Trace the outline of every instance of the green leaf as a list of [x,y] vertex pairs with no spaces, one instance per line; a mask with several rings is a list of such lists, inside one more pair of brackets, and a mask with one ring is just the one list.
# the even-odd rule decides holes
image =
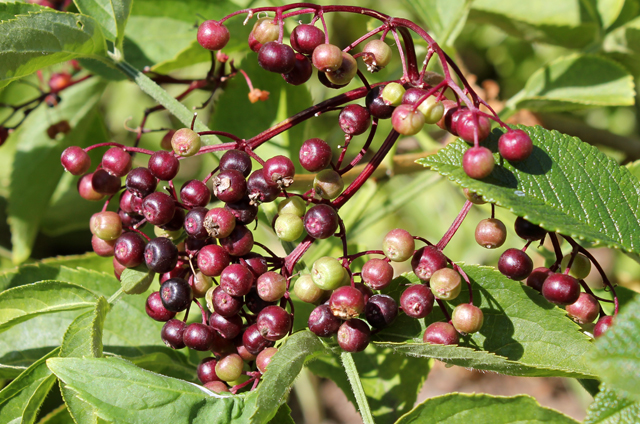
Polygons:
[[141,265],[135,268],[128,268],[123,271],[121,275],[121,285],[124,292],[128,294],[140,294],[145,292],[150,286],[155,276],[155,272],[150,271],[145,265]]
[[636,424],[640,415],[640,404],[621,395],[606,387],[606,385],[602,385],[601,390],[595,397],[593,402],[588,409],[584,424]]
[[[41,106],[29,115],[29,119],[11,136],[19,139],[18,149],[13,164],[8,211],[12,237],[14,263],[20,263],[29,258],[40,222],[47,211],[47,207],[64,171],[60,163],[60,155],[65,148],[72,145],[84,146],[92,142],[92,130],[96,117],[95,106],[99,100],[105,87],[105,83],[94,77],[93,80],[81,83],[71,87],[63,93],[63,100],[56,109],[56,117],[60,120],[67,120],[72,128],[71,132],[59,141],[54,141],[49,138],[46,131],[51,124],[51,111]],[[40,178],[37,185],[33,183],[33,175],[46,175],[48,178]]]
[[491,24],[497,26],[509,34],[522,38],[530,42],[541,42],[573,48],[582,48],[593,42],[599,31],[599,18],[595,9],[590,3],[579,0],[540,0],[525,2],[514,2],[510,0],[474,0],[469,19],[478,22]]
[[618,63],[605,57],[592,55],[576,54],[559,58],[535,72],[528,80],[523,90],[515,96],[508,102],[508,106],[520,109],[527,109],[535,111],[560,111],[599,106],[629,106],[635,103],[635,95],[633,78],[625,68]]
[[[627,169],[618,165],[595,147],[582,142],[576,138],[538,127],[518,127],[530,135],[534,144],[534,151],[527,160],[514,165],[502,160],[502,166],[497,166],[489,177],[478,181],[467,176],[461,166],[462,156],[469,146],[460,140],[447,146],[435,155],[419,160],[421,164],[446,176],[451,180],[482,195],[487,201],[506,208],[549,231],[561,233],[600,245],[622,249],[634,253],[640,252],[640,213],[639,209],[640,183]],[[497,141],[502,132],[495,129],[484,144],[493,151],[497,151]]]
[[106,42],[97,22],[91,17],[69,13],[57,12],[49,8],[43,8],[37,12],[33,12],[33,6],[18,6],[0,2],[0,16],[5,16],[11,12],[19,14],[12,19],[0,21],[0,89],[12,81],[32,73],[41,68],[80,57],[104,58],[107,53]]
[[597,0],[597,9],[601,19],[602,26],[606,28],[610,27],[617,19],[621,12],[625,4],[625,0]]
[[115,42],[116,46],[121,47],[124,34],[125,27],[131,11],[133,0],[73,0],[81,13],[93,17],[100,25],[106,38],[111,41]]
[[69,413],[66,405],[62,404],[57,408],[52,411],[43,417],[37,424],[75,424],[70,414]]
[[222,397],[218,395],[213,396],[203,387],[183,381],[158,375],[141,369],[127,361],[115,358],[52,358],[47,361],[47,365],[53,373],[85,401],[96,407],[101,418],[116,422],[141,423],[156,424],[160,422],[178,424],[228,423],[240,416],[243,398],[239,396]]
[[[585,356],[593,348],[590,338],[580,332],[580,327],[566,317],[566,312],[549,303],[536,291],[504,276],[493,268],[474,265],[460,265],[472,282],[474,304],[482,309],[485,323],[479,332],[464,338],[461,344],[464,348],[472,347],[486,352],[471,352],[467,349],[455,347],[432,346],[421,342],[424,329],[433,322],[445,320],[438,307],[424,320],[416,320],[401,314],[391,326],[380,332],[376,338],[380,346],[389,347],[407,354],[436,358],[448,363],[511,375],[542,376],[563,376],[593,378],[594,374],[586,361]],[[420,282],[412,272],[396,278],[395,289],[387,294],[398,299],[405,285]],[[459,303],[468,302],[468,293],[464,291],[459,297],[446,305],[452,308]]]
[[[395,354],[392,349],[371,344],[364,352],[352,355],[373,416],[377,424],[393,423],[402,415],[412,409],[421,388],[428,375],[430,368],[430,359]],[[306,366],[316,375],[333,380],[344,393],[352,404],[357,407],[350,385],[337,355],[321,357]]]
[[60,349],[55,349],[32,365],[21,374],[14,380],[0,391],[0,424],[16,423],[29,424],[34,422],[38,411],[48,393],[56,380],[55,376],[51,374],[45,363],[48,358],[56,356]]
[[615,320],[615,324],[602,336],[597,340],[592,360],[593,369],[597,372],[603,382],[607,383],[610,388],[618,391],[623,395],[631,399],[640,400],[640,297],[625,306]]
[[91,291],[76,285],[59,281],[51,280],[18,287],[8,290],[0,294],[0,332],[39,315],[63,311],[68,311],[82,309],[93,306],[96,300],[95,296]]
[[291,415],[291,410],[286,403],[281,405],[276,414],[269,422],[269,424],[295,424]]
[[435,40],[442,46],[452,46],[455,40],[462,30],[469,12],[473,0],[404,0],[402,4],[423,20],[427,27],[434,35]]
[[151,67],[151,70],[160,74],[167,74],[171,72],[194,64],[206,62],[211,60],[211,53],[200,46],[197,40],[193,40],[189,45],[178,52],[171,58],[157,62],[158,63]]
[[429,424],[433,423],[464,424],[471,422],[478,424],[545,424],[549,423],[560,424],[578,424],[576,421],[557,411],[540,406],[535,399],[529,396],[502,397],[483,394],[467,394],[453,393],[442,396],[431,398],[418,405],[414,410],[402,417],[396,424]]

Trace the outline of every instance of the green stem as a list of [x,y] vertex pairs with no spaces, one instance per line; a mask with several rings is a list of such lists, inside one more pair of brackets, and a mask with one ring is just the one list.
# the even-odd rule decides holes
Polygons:
[[124,293],[122,288],[120,288],[108,299],[108,303],[110,304],[114,304],[121,296]]
[[341,352],[341,358],[342,362],[356,400],[364,424],[375,424],[370,410],[362,384],[354,361],[350,352]]

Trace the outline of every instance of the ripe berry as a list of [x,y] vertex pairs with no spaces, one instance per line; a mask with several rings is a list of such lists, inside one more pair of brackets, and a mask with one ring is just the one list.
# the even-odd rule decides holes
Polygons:
[[[579,280],[586,278],[589,274],[591,270],[591,262],[585,255],[581,254],[577,254],[574,259],[572,263],[570,268],[569,275]],[[564,270],[567,267],[571,259],[571,255],[569,254],[562,259],[561,266]]]
[[595,338],[598,338],[604,334],[614,323],[614,316],[601,316],[597,322],[594,328],[593,334]]
[[131,170],[132,164],[131,156],[120,147],[112,147],[104,153],[101,164],[103,168],[112,175],[117,177],[121,177],[127,174]]
[[413,271],[418,278],[424,281],[429,281],[434,272],[442,268],[445,268],[447,264],[446,256],[435,246],[426,246],[416,251],[411,260],[411,264]]
[[309,316],[308,321],[308,326],[310,330],[319,337],[329,337],[337,333],[341,324],[341,320],[337,317],[333,315],[329,306],[325,304],[323,304],[314,309]]
[[600,306],[595,297],[587,293],[580,293],[578,300],[572,304],[566,306],[567,315],[579,324],[592,323],[597,318],[600,311]]
[[241,263],[247,267],[253,274],[256,279],[267,272],[269,270],[269,266],[264,256],[260,255],[256,253],[249,253],[241,258]]
[[339,124],[344,133],[351,136],[363,134],[371,126],[371,117],[367,108],[356,104],[350,104],[343,108],[339,116]]
[[134,194],[139,198],[143,198],[155,191],[158,182],[149,169],[142,167],[132,169],[127,176],[125,185],[126,185],[127,190]]
[[251,31],[248,37],[248,44],[250,48],[252,51],[257,53],[262,48],[263,44],[257,41],[254,36],[253,31]]
[[274,345],[274,341],[270,341],[263,337],[259,329],[258,328],[257,324],[252,324],[247,328],[243,334],[242,341],[244,346],[248,352],[254,355],[257,355],[263,350]]
[[327,292],[319,287],[314,283],[312,278],[310,274],[306,274],[301,276],[297,279],[293,288],[294,294],[302,301],[306,303],[317,304],[321,302],[326,296]]
[[365,99],[365,104],[369,111],[372,116],[381,119],[386,119],[391,118],[393,111],[395,107],[385,102],[382,96],[384,86],[378,86],[371,89],[367,95]]
[[199,134],[188,128],[181,128],[174,133],[171,142],[173,150],[177,155],[185,157],[196,155],[201,147],[201,140]]
[[312,25],[302,24],[295,27],[290,36],[290,43],[292,48],[298,52],[307,55],[311,55],[315,49],[317,47],[325,41],[325,35],[322,30]]
[[335,234],[339,226],[338,215],[333,207],[328,205],[320,204],[309,209],[305,215],[304,220],[304,225],[305,229],[310,236],[317,239],[325,239],[330,237]]
[[[123,227],[127,227],[132,228],[134,227],[138,229],[145,226],[146,222],[141,225],[139,224],[145,219],[142,215],[135,213],[128,213],[120,209],[118,213],[121,219]],[[158,227],[154,227],[154,231],[160,228]]]
[[110,211],[106,211],[104,212],[100,212],[93,215],[90,220],[90,229],[92,234],[103,240],[115,240],[122,234],[122,223],[118,214]]
[[172,151],[171,139],[176,131],[177,130],[170,129],[165,134],[161,140],[161,144],[160,145],[161,149],[165,150],[166,151]]
[[251,32],[255,40],[260,43],[263,44],[277,40],[279,35],[279,26],[277,22],[275,22],[273,18],[265,17],[263,18],[259,18],[254,25]]
[[517,217],[514,224],[514,228],[517,235],[522,238],[528,241],[532,241],[541,240],[546,234],[546,230],[528,221],[521,217]]
[[272,357],[278,352],[278,349],[271,347],[266,349],[259,353],[256,359],[256,366],[260,372],[260,373],[264,374],[268,365],[271,361]]
[[338,343],[342,349],[348,352],[359,352],[364,350],[368,346],[370,338],[370,330],[366,323],[359,319],[355,318],[345,322],[341,325],[338,331],[337,336]]
[[412,87],[406,90],[403,95],[402,100],[402,104],[405,104],[417,107],[419,102],[424,96],[427,92],[426,90],[419,88]]
[[309,58],[299,53],[296,53],[295,58],[294,66],[292,70],[287,73],[282,74],[283,79],[288,83],[295,86],[303,84],[307,82],[311,77],[313,73],[313,68],[311,62]]
[[230,257],[226,250],[220,246],[211,244],[203,247],[199,252],[197,258],[197,263],[198,267],[202,273],[208,276],[213,277],[221,275],[222,271],[230,264]]
[[252,287],[249,293],[244,296],[244,301],[247,308],[251,313],[255,314],[259,314],[265,307],[271,306],[275,304],[275,302],[267,302],[260,298],[255,287]]
[[363,55],[363,60],[367,66],[368,70],[371,72],[376,72],[387,66],[391,59],[392,55],[392,49],[382,40],[371,40],[363,47],[363,52],[368,54]]
[[398,306],[394,299],[387,295],[382,294],[378,294],[370,297],[365,306],[365,316],[368,323],[375,328],[384,328],[391,324],[395,319],[398,313]]
[[365,304],[364,297],[360,291],[350,286],[346,286],[340,287],[333,292],[330,298],[329,303],[332,313],[339,318],[346,320],[357,317],[359,315],[364,311]]
[[257,292],[261,299],[265,300],[267,302],[274,302],[282,298],[286,290],[287,281],[285,277],[278,273],[270,271],[259,276],[256,283]]
[[304,225],[302,220],[299,216],[292,214],[282,214],[277,217],[274,224],[274,229],[278,238],[281,240],[290,242],[299,238],[304,233]]
[[258,53],[258,64],[265,70],[276,73],[288,73],[294,69],[296,57],[295,53],[291,47],[285,44],[279,43],[276,41],[270,41],[262,46]]
[[427,327],[422,340],[426,343],[445,345],[455,345],[458,343],[459,337],[454,326],[446,322],[434,322]]
[[209,318],[209,325],[219,333],[223,338],[228,339],[233,339],[241,333],[243,324],[242,319],[239,315],[234,315],[226,317],[214,312]]
[[403,229],[395,229],[388,232],[385,237],[382,244],[385,256],[392,261],[397,262],[402,262],[411,258],[415,250],[415,241],[409,232]]
[[470,177],[476,179],[483,179],[490,175],[493,170],[495,163],[493,155],[489,149],[482,146],[472,147],[465,152],[463,156],[463,163],[462,163],[464,172]]
[[254,276],[248,268],[240,264],[231,264],[222,271],[220,278],[220,287],[227,293],[232,296],[243,296],[248,294],[254,282]]
[[343,58],[341,49],[335,45],[329,44],[320,44],[313,50],[312,59],[313,64],[320,72],[330,72],[338,69],[342,63]]
[[216,374],[220,380],[228,382],[236,380],[242,375],[244,362],[241,357],[237,354],[231,354],[226,356],[218,361],[215,367]]
[[225,317],[235,316],[241,309],[243,305],[243,301],[241,297],[235,297],[228,294],[220,287],[218,285],[211,293],[211,303],[215,312]]
[[452,313],[452,323],[456,330],[464,334],[473,333],[479,331],[482,327],[484,318],[481,310],[475,306],[467,303],[463,303],[455,307]]
[[500,136],[498,143],[498,150],[503,158],[511,162],[518,162],[527,159],[531,154],[533,150],[533,144],[531,139],[527,133],[521,130],[511,130]]
[[146,301],[145,309],[148,316],[157,321],[166,322],[173,318],[176,314],[176,312],[173,312],[166,309],[162,303],[159,292],[152,292],[148,297]]
[[205,207],[209,202],[211,198],[211,193],[206,184],[198,180],[189,180],[183,184],[180,190],[180,198],[182,203],[189,208],[198,207]]
[[200,207],[196,207],[189,211],[186,215],[184,221],[184,227],[185,231],[189,237],[196,239],[203,240],[208,238],[209,234],[204,226],[204,222],[208,209]]
[[229,170],[233,170],[240,171],[244,177],[248,177],[250,175],[252,167],[251,157],[244,151],[232,149],[224,153],[220,160],[219,166],[221,171]]
[[205,351],[209,350],[213,341],[213,330],[207,325],[200,323],[191,323],[185,329],[183,335],[184,342],[187,347],[199,351]]
[[286,156],[279,155],[271,158],[266,161],[263,168],[264,177],[267,181],[282,187],[289,187],[293,182],[295,174],[295,168],[293,162]]
[[481,221],[478,224],[475,231],[475,240],[479,245],[488,249],[493,249],[502,246],[506,239],[507,234],[505,225],[500,220],[493,218],[489,218]]
[[498,269],[502,274],[511,279],[520,281],[528,277],[531,273],[533,269],[533,263],[530,257],[524,252],[518,249],[510,248],[505,251],[500,257],[498,263]]
[[231,213],[228,209],[222,208],[213,208],[206,213],[204,221],[204,226],[211,237],[218,238],[224,238],[229,236],[236,227],[236,219],[233,213]]
[[215,372],[215,367],[217,363],[216,359],[213,357],[209,357],[203,359],[199,364],[197,368],[197,375],[200,381],[204,384],[212,382],[220,382],[220,380],[217,376]]
[[394,106],[399,106],[402,102],[403,97],[406,90],[402,85],[398,83],[393,82],[386,85],[383,89],[382,93],[382,97],[386,104]]
[[413,318],[424,318],[433,310],[434,297],[430,289],[426,285],[420,284],[414,284],[405,289],[400,298],[400,304],[404,312],[409,316]]
[[332,83],[336,85],[346,86],[355,76],[358,70],[357,62],[351,54],[342,51],[342,63],[336,70],[332,71],[327,71],[325,74],[326,78]]
[[106,241],[108,240],[103,240],[92,234],[91,242],[93,251],[98,255],[102,257],[109,257],[114,256],[114,248],[116,241],[114,240]]
[[257,204],[264,202],[266,203],[274,201],[278,196],[281,191],[280,187],[276,184],[270,183],[266,180],[262,168],[252,173],[247,180],[247,190],[252,203]]
[[458,272],[450,268],[443,268],[434,272],[430,280],[430,287],[435,297],[439,299],[449,301],[457,298],[461,290],[461,277]]
[[222,171],[213,178],[213,188],[214,194],[220,201],[233,203],[241,200],[247,194],[247,187],[245,178],[241,172],[236,170],[228,170]]
[[226,393],[230,392],[230,391],[228,387],[224,382],[220,381],[212,381],[207,383],[206,384],[205,382],[204,387],[213,392],[218,393]]
[[312,267],[311,275],[314,283],[323,290],[333,290],[339,287],[342,283],[344,275],[344,270],[339,260],[332,257],[324,256],[315,261]]
[[58,73],[52,73],[50,78],[48,84],[52,92],[57,92],[62,90],[68,86],[72,81],[72,77],[69,73],[65,72]]
[[278,214],[293,214],[299,217],[303,217],[306,211],[306,202],[301,197],[297,196],[292,196],[285,199],[278,204]]
[[9,136],[9,131],[4,125],[0,125],[0,146],[1,146],[5,143]]
[[258,207],[252,203],[248,196],[244,196],[239,202],[226,203],[224,208],[232,213],[236,217],[236,222],[245,225],[247,225],[255,221],[258,213]]
[[157,151],[152,154],[149,160],[148,167],[149,171],[158,179],[166,181],[172,180],[177,174],[179,170],[179,161],[174,155],[166,151]]
[[183,335],[186,325],[183,321],[176,319],[171,319],[165,323],[161,331],[161,337],[166,346],[175,349],[181,349],[185,347],[183,339]]
[[161,226],[169,223],[173,219],[176,209],[174,199],[167,194],[160,192],[154,192],[144,198],[142,206],[142,212],[147,221],[156,226]]
[[394,130],[403,135],[407,136],[414,135],[421,131],[425,123],[424,115],[412,106],[410,105],[401,104],[394,109],[391,120]]
[[332,169],[324,169],[318,173],[314,179],[313,186],[315,193],[323,199],[331,200],[339,196],[342,192],[344,188],[344,182],[340,174]]
[[526,285],[540,292],[541,292],[543,284],[547,277],[548,277],[554,273],[551,270],[545,267],[540,267],[533,270],[529,276],[526,281]]
[[116,242],[114,248],[114,255],[116,260],[121,264],[128,268],[133,268],[143,263],[145,259],[145,242],[140,235],[134,232],[126,232],[119,237]]
[[291,316],[287,311],[279,306],[272,305],[264,308],[258,315],[256,324],[262,336],[266,339],[272,341],[276,341],[284,337],[288,333],[291,328],[292,323]]
[[172,278],[162,283],[160,290],[160,294],[163,305],[168,310],[174,312],[180,312],[186,309],[189,305],[192,299],[192,290],[188,283],[183,278]]
[[252,232],[243,225],[237,225],[228,237],[222,238],[219,241],[221,246],[232,256],[243,256],[247,254],[252,250],[254,242]]
[[382,290],[390,284],[393,278],[394,272],[393,267],[387,262],[381,259],[371,259],[365,263],[362,269],[361,276],[364,282],[372,288],[376,290]]
[[197,40],[200,45],[206,49],[213,51],[223,49],[230,39],[230,34],[227,28],[222,24],[214,20],[206,20],[199,26],[197,34]]
[[84,175],[78,182],[77,189],[79,194],[83,199],[91,201],[98,201],[104,199],[105,195],[94,190],[92,185],[92,181],[93,173]]
[[167,238],[159,237],[150,241],[146,246],[144,250],[144,259],[147,266],[151,271],[158,273],[163,273],[171,271],[177,265],[178,257],[178,248]]
[[491,124],[488,118],[470,110],[464,110],[460,112],[455,124],[457,135],[468,143],[473,144],[475,139],[475,133],[477,130],[478,136],[478,142],[481,142],[487,138],[491,129]]
[[[61,156],[61,162],[66,171],[70,172],[73,175],[78,176],[83,174],[90,168],[91,162],[89,155],[81,148],[77,146],[70,146],[64,150]],[[0,127],[2,130],[5,127]]]
[[120,190],[121,184],[120,178],[110,174],[104,169],[99,169],[94,172],[91,180],[91,184],[94,190],[99,193],[107,195],[112,195],[116,193]]
[[543,284],[541,294],[550,302],[560,305],[570,305],[574,303],[579,299],[580,293],[580,283],[574,278],[568,275],[557,273],[549,276]]

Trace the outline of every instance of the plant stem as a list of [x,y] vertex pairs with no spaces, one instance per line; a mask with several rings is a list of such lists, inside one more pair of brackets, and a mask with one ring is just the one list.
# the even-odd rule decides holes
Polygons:
[[355,363],[350,352],[341,352],[341,358],[342,362],[356,400],[364,424],[374,424],[374,422],[364,391]]
[[108,303],[111,304],[113,304],[120,298],[123,293],[123,292],[122,288],[120,288],[108,299]]

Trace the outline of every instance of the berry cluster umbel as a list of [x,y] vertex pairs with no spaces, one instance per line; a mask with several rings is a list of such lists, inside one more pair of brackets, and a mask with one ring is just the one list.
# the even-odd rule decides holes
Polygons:
[[[106,200],[103,210],[95,214],[90,221],[94,251],[101,256],[113,256],[114,271],[118,279],[127,268],[145,267],[151,272],[160,274],[160,287],[147,298],[146,314],[164,323],[160,337],[171,348],[210,351],[215,355],[202,361],[197,375],[205,386],[216,392],[255,387],[277,349],[274,347],[293,331],[293,293],[301,301],[316,305],[308,319],[309,330],[321,337],[335,336],[340,347],[347,352],[360,352],[368,346],[372,335],[391,325],[399,313],[422,320],[431,313],[436,302],[446,318],[427,327],[422,338],[426,343],[457,345],[460,337],[479,331],[483,325],[483,312],[473,302],[471,283],[464,271],[442,252],[465,218],[472,204],[483,202],[479,196],[467,192],[469,201],[437,245],[402,229],[391,230],[382,240],[381,250],[349,253],[347,248],[347,231],[339,211],[373,174],[400,136],[420,132],[424,125],[436,124],[472,144],[462,162],[466,173],[475,178],[487,178],[494,166],[493,154],[480,144],[490,133],[491,120],[508,129],[499,142],[499,152],[507,161],[525,160],[533,150],[530,136],[501,122],[489,106],[475,94],[455,65],[423,29],[405,19],[390,17],[358,6],[320,6],[300,3],[275,8],[244,9],[218,21],[205,21],[198,27],[197,39],[202,47],[216,52],[212,60],[221,62],[215,79],[197,80],[199,89],[220,83],[240,71],[248,78],[251,102],[265,93],[252,87],[248,76],[230,63],[230,74],[225,74],[227,56],[221,53],[231,35],[223,23],[236,14],[247,14],[249,19],[260,12],[272,12],[275,16],[257,18],[248,38],[249,48],[258,54],[256,60],[266,71],[278,73],[291,85],[305,84],[314,75],[328,88],[343,88],[357,77],[364,85],[315,105],[247,140],[222,131],[195,132],[192,127],[168,131],[161,144],[165,150],[151,151],[109,142],[83,149],[70,146],[62,155],[61,162],[68,172],[82,177],[77,184],[80,195],[87,200]],[[336,123],[345,135],[337,156],[331,145],[319,138],[305,140],[296,159],[303,169],[315,174],[311,189],[304,193],[294,194],[295,164],[285,155],[263,158],[256,151],[264,142],[320,113],[337,112]],[[584,323],[593,316],[593,298],[582,295],[569,274],[532,272],[532,263],[524,250],[507,249],[497,266],[507,276],[518,280],[537,275],[544,297],[566,307],[571,316]],[[331,12],[358,13],[381,20],[381,25],[342,49],[330,43],[323,14]],[[293,251],[283,258],[253,239],[252,225],[262,204],[278,200],[273,232],[284,242],[298,242]],[[218,166],[203,180],[187,180],[177,191],[174,182],[184,158],[224,150]],[[328,256],[315,260],[309,274],[294,274],[294,268],[316,240],[339,237],[344,253],[338,258]],[[478,244],[495,249],[505,242],[506,226],[494,218],[483,220],[475,231]],[[390,119],[393,127],[364,168],[363,172],[347,186],[342,176],[360,162],[371,148],[380,119]],[[360,61],[369,72],[378,72],[395,59],[395,52],[385,40],[392,37],[403,71],[402,79],[371,84],[358,68]],[[409,261],[420,283],[404,287],[398,299],[383,293],[394,285],[392,263]],[[528,241],[540,240],[547,232],[535,226],[516,221],[516,232]],[[410,29],[429,44],[421,72],[409,32]],[[284,19],[311,14],[311,23],[297,25],[284,43]],[[348,164],[345,160],[352,137],[367,137],[362,147]],[[101,162],[92,173],[88,150],[107,147]],[[204,146],[200,137],[214,134],[232,141],[218,145]],[[440,61],[445,75],[440,76],[426,71],[428,62],[434,57]],[[148,166],[134,167],[133,154],[149,154]],[[453,308],[446,306],[463,292],[463,285],[470,300]],[[187,324],[190,308],[198,308],[202,320]],[[352,261],[363,256],[371,256],[358,273]],[[118,212],[106,209],[113,197],[119,193]],[[578,246],[566,265],[571,270],[578,261]],[[146,225],[154,225],[155,239],[140,231]],[[611,323],[610,317],[601,317],[603,324],[596,328],[596,335]],[[450,72],[458,74],[463,87],[458,86]],[[156,75],[158,81],[173,81],[170,77]],[[137,142],[144,131],[138,130]]]

